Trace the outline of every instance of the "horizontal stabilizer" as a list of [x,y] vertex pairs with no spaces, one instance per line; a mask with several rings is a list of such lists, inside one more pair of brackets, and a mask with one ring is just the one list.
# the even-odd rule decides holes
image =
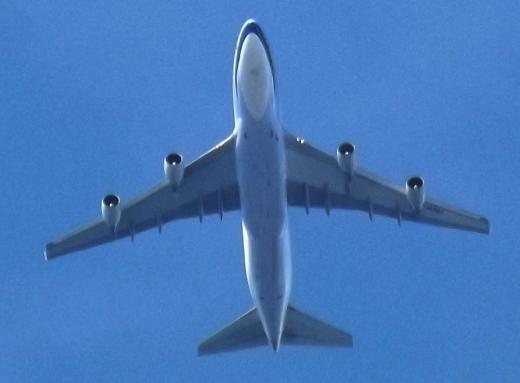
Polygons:
[[269,345],[259,316],[255,307],[245,314],[211,336],[201,343],[198,348],[198,354],[203,355],[231,351],[260,346]]
[[292,345],[312,345],[325,346],[352,347],[353,343],[351,335],[345,332],[298,310],[291,306],[288,306],[286,316],[284,330],[282,337],[282,343]]
[[[352,336],[345,332],[298,310],[288,305],[285,320],[283,334],[281,340],[281,344],[290,345],[328,346],[345,347],[352,347]],[[205,340],[198,346],[198,355],[205,355],[233,351],[261,346],[266,346],[269,344],[260,318],[256,308],[254,308],[249,311]]]

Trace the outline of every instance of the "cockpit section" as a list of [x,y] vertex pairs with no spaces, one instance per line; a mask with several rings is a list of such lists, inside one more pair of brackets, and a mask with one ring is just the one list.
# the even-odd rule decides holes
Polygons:
[[240,114],[246,113],[257,121],[261,120],[265,115],[267,111],[271,111],[274,106],[274,74],[269,50],[264,36],[258,24],[251,19],[244,26],[240,34],[239,40],[235,57],[234,80],[235,110],[238,106]]

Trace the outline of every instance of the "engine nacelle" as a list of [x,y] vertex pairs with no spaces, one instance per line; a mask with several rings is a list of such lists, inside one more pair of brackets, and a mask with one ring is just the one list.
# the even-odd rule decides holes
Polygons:
[[120,199],[117,195],[113,194],[108,194],[102,199],[101,206],[102,215],[105,221],[108,226],[115,229],[120,221],[121,215]]
[[407,196],[409,200],[412,205],[416,210],[420,210],[423,206],[425,199],[425,190],[424,179],[418,176],[414,176],[409,178],[406,182],[406,190]]
[[164,173],[167,180],[174,186],[178,186],[181,182],[183,178],[184,174],[184,168],[183,157],[179,154],[175,153],[171,153],[166,155],[164,159]]
[[342,170],[352,176],[356,163],[355,162],[355,146],[348,142],[344,142],[339,145],[337,151],[337,159],[338,165]]

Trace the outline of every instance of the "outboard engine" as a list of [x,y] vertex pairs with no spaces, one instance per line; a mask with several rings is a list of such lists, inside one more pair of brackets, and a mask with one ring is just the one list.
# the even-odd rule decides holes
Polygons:
[[413,207],[418,211],[422,208],[425,200],[425,194],[424,179],[418,176],[414,176],[409,178],[406,182],[406,193],[409,200]]
[[355,146],[348,142],[344,142],[339,145],[337,151],[337,158],[338,166],[345,172],[352,176],[354,171],[355,165]]
[[164,173],[167,180],[175,187],[179,186],[183,178],[184,174],[184,168],[183,157],[179,154],[175,153],[171,153],[166,155],[164,159]]
[[120,199],[117,195],[113,194],[107,194],[102,200],[101,205],[102,215],[107,225],[112,228],[115,229],[120,221],[121,215]]

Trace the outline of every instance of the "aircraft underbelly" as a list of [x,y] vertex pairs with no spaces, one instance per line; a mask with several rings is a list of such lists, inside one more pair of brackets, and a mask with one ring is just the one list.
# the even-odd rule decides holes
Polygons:
[[285,159],[284,146],[279,137],[276,128],[269,125],[270,124],[242,126],[237,136],[237,172],[241,203],[245,265],[247,278],[251,294],[264,323],[269,322],[269,316],[280,318],[284,313],[289,299],[291,279],[291,265],[287,213]]

